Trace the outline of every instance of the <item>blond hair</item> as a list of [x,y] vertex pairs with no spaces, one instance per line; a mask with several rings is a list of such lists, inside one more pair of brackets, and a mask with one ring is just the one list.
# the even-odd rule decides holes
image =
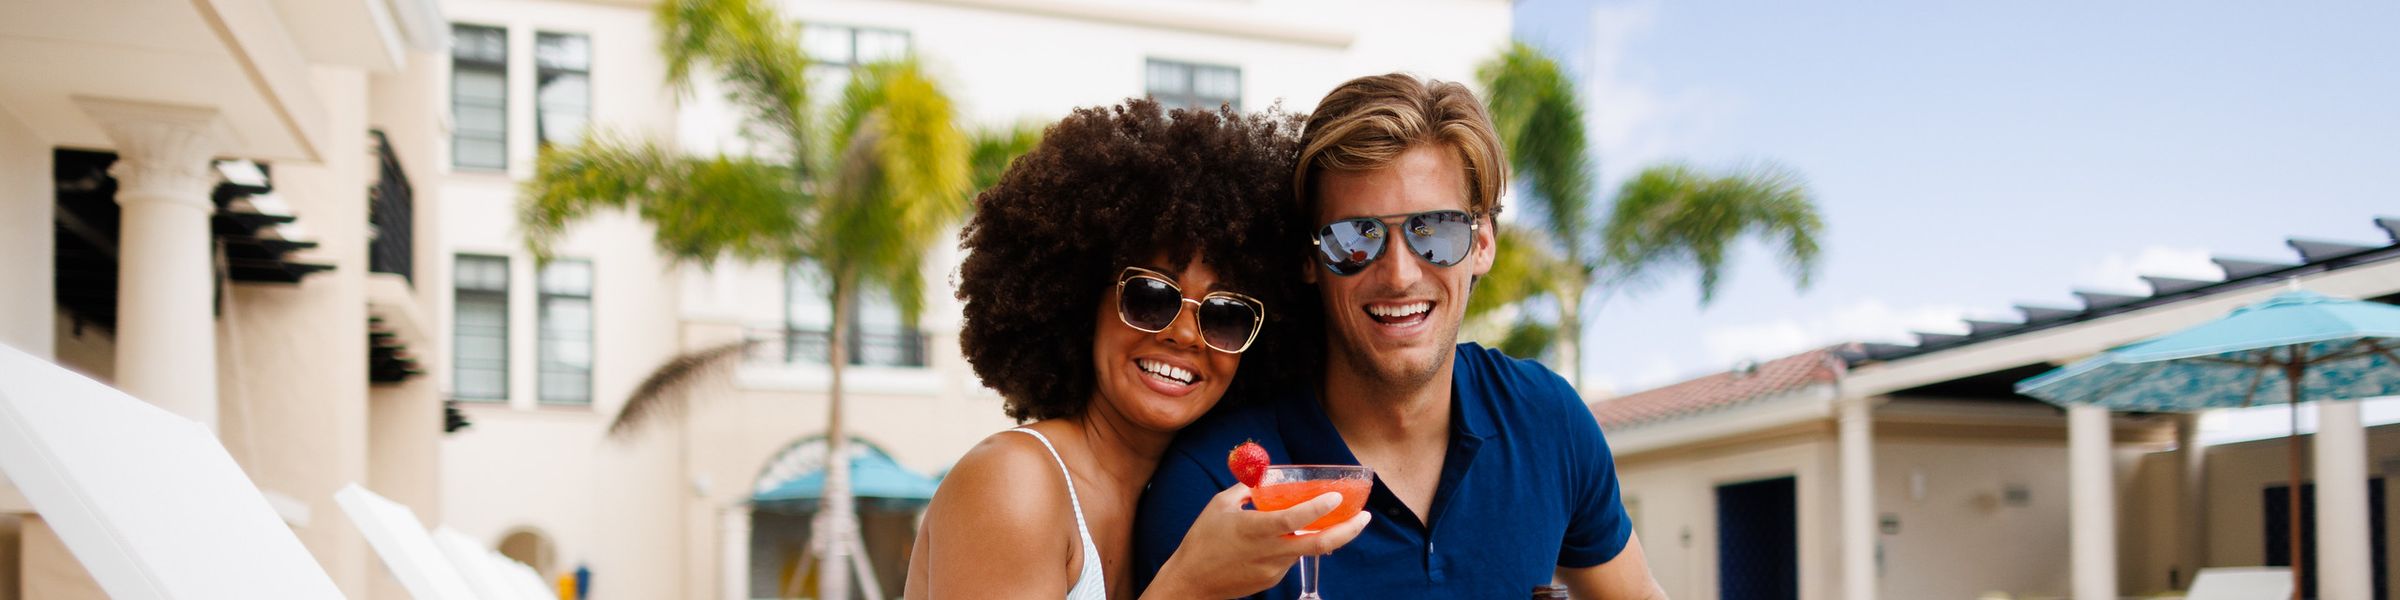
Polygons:
[[1316,219],[1319,202],[1311,181],[1322,170],[1358,172],[1384,169],[1409,149],[1428,143],[1446,144],[1457,152],[1463,166],[1470,212],[1480,217],[1496,216],[1501,209],[1500,197],[1509,180],[1508,166],[1491,120],[1473,92],[1459,83],[1424,79],[1403,72],[1355,78],[1330,91],[1306,121],[1294,177],[1295,194],[1299,195],[1306,219]]

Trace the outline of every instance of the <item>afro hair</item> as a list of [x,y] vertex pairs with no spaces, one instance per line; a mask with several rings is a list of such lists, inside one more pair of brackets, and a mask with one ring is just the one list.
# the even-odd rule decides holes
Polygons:
[[1316,296],[1299,277],[1306,260],[1304,231],[1291,186],[1297,155],[1298,118],[1275,111],[1246,115],[1232,109],[1167,111],[1153,100],[1134,99],[1117,106],[1082,108],[1048,128],[1038,146],[1012,163],[997,184],[979,195],[975,214],[962,233],[963,264],[956,296],[964,303],[961,350],[983,383],[1003,394],[1006,414],[1020,422],[1080,415],[1093,394],[1095,317],[1121,269],[1163,256],[1174,266],[1196,258],[1213,268],[1225,286],[1266,302],[1268,319],[1228,391],[1225,401],[1239,401],[1300,380],[1319,360]]

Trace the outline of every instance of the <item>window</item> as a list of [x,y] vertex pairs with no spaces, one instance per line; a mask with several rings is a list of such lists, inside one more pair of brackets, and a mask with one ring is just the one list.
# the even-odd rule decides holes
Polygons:
[[535,54],[537,82],[536,134],[539,144],[572,144],[580,138],[589,119],[591,102],[590,77],[591,45],[587,36],[576,34],[538,33],[536,40]]
[[829,345],[832,310],[829,300],[829,284],[823,281],[823,274],[812,266],[795,264],[787,267],[784,342],[783,357],[786,363],[802,363],[826,364],[830,360]]
[[921,367],[926,365],[923,350],[923,340],[919,332],[905,323],[898,305],[888,291],[878,288],[864,291],[858,294],[850,329],[854,332],[849,345],[849,357],[852,365],[863,365]]
[[478,169],[506,169],[507,33],[502,28],[468,25],[453,25],[453,78],[452,82],[453,158],[455,166]]
[[505,401],[508,394],[508,341],[509,319],[508,308],[509,264],[505,256],[458,255],[453,269],[455,293],[454,312],[454,358],[453,391],[455,399],[474,401]]
[[578,260],[556,260],[542,267],[539,279],[539,351],[538,398],[543,404],[591,404],[591,376],[593,337],[592,293],[593,274],[590,262]]
[[[876,289],[855,294],[854,311],[850,320],[851,339],[847,345],[848,364],[867,366],[926,367],[924,334],[904,321],[898,306],[887,291]],[[833,310],[829,302],[829,285],[815,268],[795,265],[787,271],[787,290],[784,361],[794,363],[827,364],[830,359],[829,344]]]
[[864,64],[903,58],[909,53],[910,39],[908,32],[894,30],[811,24],[802,33],[803,47],[811,62],[807,75],[812,90],[825,90],[818,98],[830,100],[846,85],[853,69]]
[[1145,83],[1147,95],[1169,108],[1188,108],[1215,109],[1222,105],[1241,111],[1241,75],[1237,67],[1198,64],[1152,59],[1147,61]]

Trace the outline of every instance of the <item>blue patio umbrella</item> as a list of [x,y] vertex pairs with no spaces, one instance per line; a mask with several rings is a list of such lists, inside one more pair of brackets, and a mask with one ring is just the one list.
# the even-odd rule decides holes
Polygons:
[[[854,453],[851,464],[851,483],[855,497],[913,502],[929,501],[938,483],[933,479],[909,470],[878,450]],[[812,503],[821,497],[824,483],[824,470],[817,469],[782,482],[754,494],[752,501],[758,503]]]
[[2178,412],[2290,402],[2295,395],[2303,399],[2354,399],[2400,394],[2400,307],[2373,302],[2339,299],[2296,289],[2236,310],[2225,318],[2125,346],[2018,383],[2017,392],[2057,404],[2097,404],[2117,411]]
[[[2400,314],[2400,306],[2336,298],[2294,288],[2256,304],[2241,307],[2221,319],[2120,347],[2018,383],[2015,391],[2058,405],[2098,405],[2117,412],[2183,412],[2313,400],[2348,400],[2400,394]],[[2299,515],[2299,459],[2296,442],[2297,410],[2295,406],[2291,455],[2291,555],[2296,583],[2300,576]]]

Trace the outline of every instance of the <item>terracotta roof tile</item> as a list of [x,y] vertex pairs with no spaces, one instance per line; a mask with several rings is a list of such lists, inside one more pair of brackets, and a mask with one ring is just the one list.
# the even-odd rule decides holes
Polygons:
[[1760,363],[1746,372],[1727,371],[1645,391],[1595,402],[1589,407],[1604,428],[1634,425],[1723,408],[1768,395],[1796,390],[1814,384],[1831,382],[1840,377],[1843,363],[1838,354],[1840,347],[1830,347],[1805,352]]

